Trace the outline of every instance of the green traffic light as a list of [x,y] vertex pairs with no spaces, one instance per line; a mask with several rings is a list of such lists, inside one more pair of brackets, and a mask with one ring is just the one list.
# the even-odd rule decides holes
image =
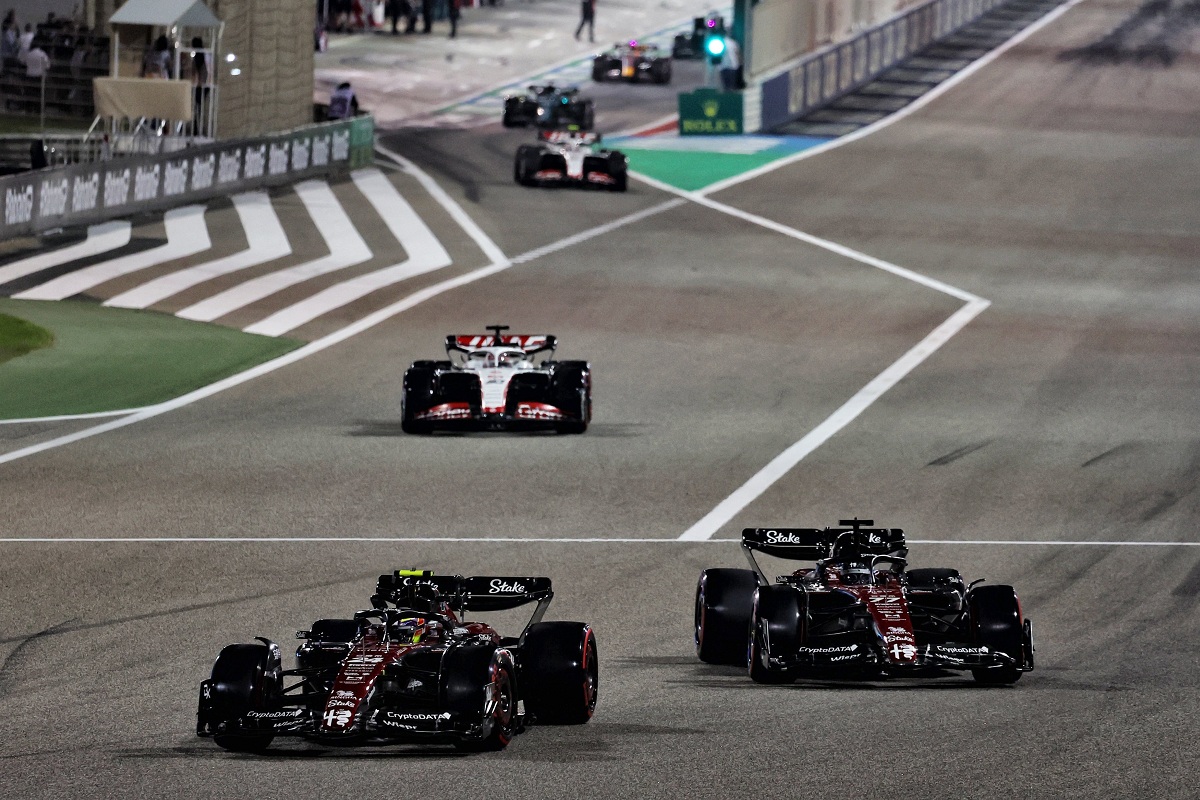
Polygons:
[[705,48],[710,56],[717,57],[722,56],[726,48],[724,37],[717,35],[711,35],[706,39]]

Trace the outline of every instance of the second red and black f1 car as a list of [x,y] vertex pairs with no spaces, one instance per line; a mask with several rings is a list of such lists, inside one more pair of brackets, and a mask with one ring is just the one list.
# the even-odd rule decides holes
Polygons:
[[[695,598],[695,646],[702,662],[748,666],[750,677],[760,683],[788,682],[803,677],[875,678],[893,676],[934,676],[951,671],[969,671],[981,684],[1012,684],[1035,666],[1032,623],[1025,618],[1013,586],[965,584],[958,570],[947,568],[907,568],[905,540],[902,529],[874,528],[872,520],[840,520],[840,527],[820,529],[744,529],[741,546],[753,569],[706,569],[700,576]],[[755,559],[755,552],[786,559],[816,559],[815,568],[803,568],[770,582]]]
[[[596,640],[590,626],[581,622],[542,622],[554,592],[548,577],[475,576],[436,576],[424,570],[400,570],[379,577],[371,608],[344,619],[321,619],[297,635],[301,640],[294,669],[283,669],[279,645],[263,637],[253,644],[231,644],[220,651],[209,678],[201,683],[196,733],[231,751],[262,752],[278,737],[297,737],[329,745],[361,745],[401,743],[450,744],[466,750],[500,750],[530,723],[577,724],[588,723],[596,706],[599,677]],[[532,617],[518,637],[504,637],[488,624],[466,620],[466,614],[511,609],[536,602]]]
[[612,191],[626,191],[628,183],[628,162],[623,152],[597,147],[601,139],[600,134],[571,130],[539,132],[538,144],[519,146],[514,158],[514,181],[524,186],[568,186],[605,189]]
[[516,335],[504,333],[508,326],[488,326],[489,335],[448,335],[444,341],[449,361],[415,361],[404,373],[402,404],[402,431],[417,434],[438,430],[552,430],[567,434],[584,433],[592,417],[590,365],[585,361],[554,360],[557,338],[551,335]]
[[672,60],[670,55],[662,53],[656,44],[641,44],[636,41],[617,42],[611,49],[594,57],[592,68],[592,77],[594,81],[622,80],[631,82],[648,81],[658,84],[666,84],[670,82],[672,71]]

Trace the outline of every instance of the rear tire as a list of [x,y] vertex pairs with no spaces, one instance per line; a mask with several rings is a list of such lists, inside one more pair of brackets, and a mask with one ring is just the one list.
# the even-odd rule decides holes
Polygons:
[[526,707],[540,723],[573,725],[587,723],[593,715],[598,698],[599,680],[598,656],[595,635],[586,623],[557,621],[538,623],[529,629],[523,649],[521,671],[522,686],[526,687],[524,698]]
[[701,661],[712,664],[747,665],[747,636],[753,611],[754,594],[758,585],[756,574],[752,570],[716,568],[703,570],[697,585],[695,601],[694,632],[696,652]]
[[[1019,665],[1026,663],[1024,650],[1025,634],[1019,603],[1013,587],[1001,585],[975,587],[967,596],[971,627],[976,643],[1009,656]],[[1008,665],[1001,667],[972,670],[975,682],[986,685],[1010,685],[1017,681],[1022,674],[1017,665]]]

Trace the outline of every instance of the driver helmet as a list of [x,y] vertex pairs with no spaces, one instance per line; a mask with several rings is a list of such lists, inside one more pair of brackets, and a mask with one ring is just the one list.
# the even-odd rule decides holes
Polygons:
[[426,619],[422,617],[410,616],[402,618],[391,624],[390,634],[393,641],[404,644],[418,644],[427,630]]
[[872,571],[867,564],[860,562],[849,562],[842,571],[842,582],[848,585],[869,585],[873,583],[873,578]]

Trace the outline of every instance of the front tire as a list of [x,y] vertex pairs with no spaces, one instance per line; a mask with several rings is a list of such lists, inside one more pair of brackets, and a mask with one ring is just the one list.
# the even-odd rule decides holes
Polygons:
[[1013,587],[1002,585],[976,587],[968,594],[967,600],[972,631],[977,644],[984,645],[993,651],[1003,653],[1014,660],[1015,664],[985,669],[971,670],[975,681],[984,685],[1010,685],[1016,682],[1022,675],[1019,665],[1027,663],[1024,651],[1025,633],[1019,602]]
[[[249,712],[269,710],[278,700],[281,693],[278,676],[278,663],[273,660],[267,645],[235,644],[224,647],[214,664],[211,676],[212,704],[224,723],[234,722]],[[274,735],[237,731],[215,733],[213,738],[217,745],[228,751],[257,753],[265,751],[273,741]]]

